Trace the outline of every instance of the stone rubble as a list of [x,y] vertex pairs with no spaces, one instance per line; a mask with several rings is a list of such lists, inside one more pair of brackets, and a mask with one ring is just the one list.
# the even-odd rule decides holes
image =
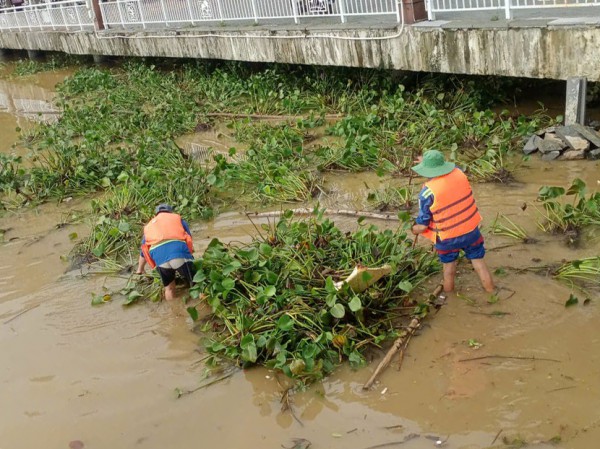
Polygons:
[[576,160],[587,159],[596,160],[600,159],[600,132],[596,131],[595,127],[587,127],[577,124],[566,126],[553,126],[540,131],[530,136],[524,145],[523,152],[526,156],[539,152],[544,160]]

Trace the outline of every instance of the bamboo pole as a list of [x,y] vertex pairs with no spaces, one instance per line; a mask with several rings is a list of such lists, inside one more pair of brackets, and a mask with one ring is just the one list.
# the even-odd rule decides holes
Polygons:
[[[324,212],[328,215],[343,215],[347,216],[372,218],[373,219],[390,220],[399,221],[397,215],[391,213],[387,214],[373,212],[336,209],[328,209]],[[286,211],[268,211],[266,212],[249,212],[245,214],[252,217],[279,217]],[[310,208],[301,208],[290,210],[296,215],[311,215],[314,213],[314,209]]]
[[[407,344],[409,340],[422,323],[423,317],[414,317],[405,332],[399,337],[396,340],[383,359],[379,364],[372,375],[367,382],[363,386],[363,390],[369,390],[377,378],[387,367],[397,352]],[[437,297],[442,292],[443,286],[439,284],[434,290],[427,302],[430,302],[431,297]]]
[[[247,118],[261,120],[290,120],[305,119],[310,118],[310,116],[304,115],[270,115],[254,114],[232,113],[207,113],[198,115],[207,117],[237,118]],[[343,114],[327,114],[323,117],[326,119],[338,119],[343,117]]]

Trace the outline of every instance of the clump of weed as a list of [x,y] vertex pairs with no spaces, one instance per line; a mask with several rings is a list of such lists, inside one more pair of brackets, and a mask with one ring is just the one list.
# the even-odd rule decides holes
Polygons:
[[[376,345],[395,336],[392,324],[394,306],[411,304],[406,294],[439,267],[430,252],[414,247],[405,229],[380,231],[374,226],[363,226],[353,233],[344,233],[330,220],[323,218],[323,210],[303,221],[294,221],[292,211],[286,211],[278,223],[261,230],[265,233],[246,246],[227,246],[216,239],[211,242],[203,256],[197,263],[196,285],[192,289],[193,296],[205,294],[213,313],[205,330],[218,328],[206,342],[207,350],[217,359],[224,358],[241,365],[260,364],[283,371],[286,375],[308,382],[329,374],[342,360],[347,359],[353,367],[365,364],[364,351],[371,343]],[[387,264],[391,265],[391,274],[363,293],[353,292],[347,284],[337,288],[335,282],[344,279],[357,264],[373,267]],[[192,317],[198,317],[194,310],[189,310]]]
[[[586,196],[586,183],[577,177],[567,190],[562,187],[550,186],[545,186],[541,187],[538,193],[538,201],[541,202],[542,214],[542,218],[538,223],[539,227],[545,232],[569,234],[577,236],[583,227],[593,225],[600,225],[600,193],[596,192]],[[572,197],[572,201],[569,203],[564,202],[565,197]]]
[[371,204],[374,209],[382,212],[387,211],[406,210],[410,210],[413,203],[414,195],[414,189],[410,186],[405,186],[395,187],[388,185],[383,188],[368,193],[367,197],[367,201]]
[[503,214],[498,214],[491,226],[490,233],[495,235],[499,235],[507,237],[513,238],[527,244],[536,243],[536,239],[529,237],[527,233],[523,227],[515,223]]

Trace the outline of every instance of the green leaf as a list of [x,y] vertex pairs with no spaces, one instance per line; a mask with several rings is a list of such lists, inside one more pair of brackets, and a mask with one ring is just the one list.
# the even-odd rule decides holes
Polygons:
[[275,296],[276,292],[276,287],[272,285],[270,285],[265,288],[263,293],[268,297],[272,297]]
[[334,317],[340,319],[344,317],[345,313],[345,309],[343,305],[338,303],[337,302],[330,310],[330,314]]
[[104,243],[102,243],[96,247],[93,250],[92,248],[92,253],[97,257],[99,258],[103,256],[106,248]]
[[233,279],[229,278],[225,278],[221,283],[222,287],[226,290],[230,290],[234,289],[235,285],[235,281]]
[[325,299],[326,305],[329,307],[333,307],[336,303],[337,299],[337,295],[332,293],[333,294],[328,294]]
[[71,241],[76,240],[78,238],[78,234],[74,232],[72,233],[70,233],[69,236],[68,236]]
[[249,262],[253,262],[257,260],[259,255],[257,249],[255,248],[251,248],[246,250],[241,249],[237,251],[237,253],[240,257],[249,261]]
[[585,196],[586,188],[586,183],[582,180],[579,178],[575,178],[566,193],[566,195],[574,195]]
[[104,304],[103,295],[93,295],[91,303],[91,305],[95,306],[97,305]]
[[287,332],[288,331],[292,329],[294,325],[294,321],[289,315],[285,314],[284,313],[279,319],[277,323],[277,327],[282,330]]
[[328,276],[326,279],[325,288],[326,292],[331,294],[335,294],[337,291],[337,289],[335,287],[334,282],[331,276]]
[[206,181],[209,185],[215,185],[217,181],[217,178],[215,174],[213,173],[212,173],[207,176]]
[[248,334],[243,337],[240,342],[240,347],[242,350],[241,358],[245,361],[252,363],[256,362],[257,358],[257,350],[253,334]]
[[413,289],[414,288],[411,282],[406,280],[398,283],[397,287],[407,293],[410,293]]
[[189,307],[186,309],[189,315],[192,319],[193,321],[197,321],[199,315],[197,309],[194,307]]
[[125,233],[129,232],[131,227],[129,223],[122,221],[121,221],[118,226],[118,228],[121,233]]
[[568,300],[566,301],[565,306],[565,307],[569,307],[578,304],[579,301],[578,298],[571,294]]
[[353,312],[355,312],[361,309],[362,308],[362,304],[360,299],[358,296],[354,296],[350,301],[348,304],[349,309]]
[[132,290],[127,296],[127,297],[123,303],[123,305],[128,305],[132,303],[139,298],[143,296],[139,291],[136,290]]
[[265,243],[261,243],[259,246],[259,250],[260,254],[265,256],[267,257],[271,256],[272,252],[273,252],[273,248],[269,245]]
[[409,212],[405,211],[399,211],[397,215],[399,220],[402,222],[408,222],[411,220],[411,216]]

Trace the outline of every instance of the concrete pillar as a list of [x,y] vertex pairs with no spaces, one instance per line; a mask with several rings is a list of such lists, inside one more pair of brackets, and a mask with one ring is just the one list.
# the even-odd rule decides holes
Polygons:
[[401,6],[403,11],[404,21],[405,24],[412,24],[419,21],[426,20],[428,18],[425,6],[425,0],[401,0]]
[[98,55],[94,54],[93,57],[93,61],[95,65],[103,65],[107,64],[108,60],[108,59],[106,56],[102,55]]
[[585,125],[586,108],[586,101],[587,79],[584,77],[572,77],[567,79],[566,90],[566,97],[565,114],[564,118],[566,126],[577,123],[578,124]]
[[42,61],[46,58],[44,52],[37,50],[27,50],[27,54],[30,60],[35,61]]

